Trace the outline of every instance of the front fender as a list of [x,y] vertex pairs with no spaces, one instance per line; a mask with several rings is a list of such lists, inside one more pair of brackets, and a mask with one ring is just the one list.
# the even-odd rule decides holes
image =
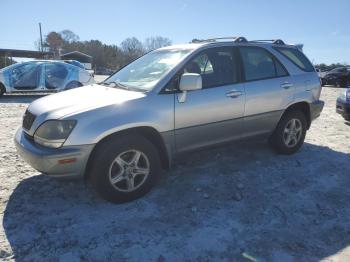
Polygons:
[[78,121],[76,126],[64,144],[68,145],[96,144],[104,138],[114,133],[128,129],[138,127],[151,127],[160,133],[170,131],[174,129],[174,101],[173,94],[168,94],[164,95],[160,95],[148,96],[147,99],[136,100],[123,104],[115,104],[93,110],[70,116],[65,119],[74,119]]
[[0,73],[0,83],[4,85],[6,92],[11,92],[11,87],[10,74],[10,70],[5,70]]

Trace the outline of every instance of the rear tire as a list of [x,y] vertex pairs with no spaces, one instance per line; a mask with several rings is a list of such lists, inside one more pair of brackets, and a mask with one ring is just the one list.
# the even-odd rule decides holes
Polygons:
[[[126,135],[124,136],[114,137],[103,142],[99,145],[95,152],[90,175],[91,181],[97,192],[106,200],[115,203],[121,203],[128,202],[141,197],[150,191],[156,182],[161,170],[160,158],[157,150],[153,144],[142,136],[134,135]],[[132,161],[138,157],[138,162]]]
[[[292,111],[286,113],[283,115],[269,141],[273,149],[278,153],[288,155],[292,154],[298,151],[302,145],[304,141],[306,133],[307,127],[307,122],[304,114],[300,111]],[[294,128],[292,127],[294,122]]]

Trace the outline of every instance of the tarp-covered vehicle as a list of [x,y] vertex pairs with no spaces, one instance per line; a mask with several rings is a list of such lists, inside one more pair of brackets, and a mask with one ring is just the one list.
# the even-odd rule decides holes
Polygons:
[[19,63],[6,67],[0,70],[0,95],[5,93],[22,92],[28,91],[33,92],[39,92],[62,91],[94,83],[95,81],[89,72],[77,66],[61,61],[28,61],[30,62]]

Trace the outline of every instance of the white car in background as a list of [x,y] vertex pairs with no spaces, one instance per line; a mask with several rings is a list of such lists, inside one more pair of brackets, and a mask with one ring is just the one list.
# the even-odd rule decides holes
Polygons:
[[86,85],[95,83],[93,76],[87,71],[79,67],[63,61],[39,61],[35,60],[35,61],[24,62],[11,65],[0,70],[0,96],[5,93],[24,92],[30,91],[31,92],[54,92],[66,90]]
[[318,75],[321,79],[327,74],[327,71],[321,71],[321,70],[317,68],[315,69]]

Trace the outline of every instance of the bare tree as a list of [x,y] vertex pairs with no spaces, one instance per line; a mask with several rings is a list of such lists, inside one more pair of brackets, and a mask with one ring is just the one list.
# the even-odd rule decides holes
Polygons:
[[34,42],[35,49],[39,51],[41,51],[41,45],[40,38]]
[[121,48],[127,59],[132,60],[137,58],[144,54],[145,52],[144,48],[141,42],[135,37],[131,37],[124,40],[121,44]]
[[[45,37],[43,45],[44,51],[49,51],[53,52],[55,58],[59,58],[60,51],[64,52],[79,51],[87,54],[93,56],[93,68],[102,68],[117,69],[129,63],[133,60],[141,56],[147,52],[171,44],[171,40],[165,37],[158,36],[152,37],[148,37],[143,43],[135,37],[131,37],[124,40],[119,46],[115,45],[107,45],[98,40],[80,41],[79,36],[70,30],[68,29],[58,32],[52,31]],[[40,40],[37,40],[34,44],[35,48],[40,51]]]
[[78,35],[75,34],[75,33],[68,29],[66,29],[64,30],[59,33],[64,41],[68,43],[76,42],[80,39]]
[[169,38],[158,36],[154,37],[150,37],[146,38],[144,43],[144,47],[146,51],[150,51],[163,47],[171,45],[172,42],[171,41]]

